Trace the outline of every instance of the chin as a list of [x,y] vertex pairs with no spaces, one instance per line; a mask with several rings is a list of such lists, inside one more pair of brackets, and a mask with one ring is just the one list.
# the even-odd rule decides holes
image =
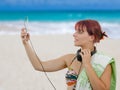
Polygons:
[[75,44],[73,45],[79,47],[81,45],[77,44]]

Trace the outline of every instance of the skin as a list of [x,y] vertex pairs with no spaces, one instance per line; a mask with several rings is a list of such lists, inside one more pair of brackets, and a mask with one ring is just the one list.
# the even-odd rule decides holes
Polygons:
[[[28,34],[24,28],[21,31],[21,38],[27,54],[32,65],[33,65],[34,69],[39,71],[43,71],[42,67],[40,63],[41,62],[44,67],[45,71],[48,72],[52,72],[60,70],[68,67],[71,66],[76,73],[78,74],[78,73],[80,69],[80,73],[82,69],[85,68],[87,75],[90,81],[91,85],[93,89],[94,90],[110,90],[111,73],[111,65],[108,65],[105,70],[101,77],[99,78],[92,67],[90,63],[91,57],[90,52],[94,50],[94,36],[92,36],[88,35],[88,33],[85,26],[84,26],[83,30],[78,31],[77,29],[73,35],[74,39],[74,45],[82,48],[81,52],[83,53],[80,53],[82,57],[82,63],[76,60],[71,64],[69,63],[71,63],[73,58],[74,58],[75,54],[67,54],[58,58],[51,60],[44,61],[44,62],[39,59],[38,58],[35,54],[29,43],[30,36],[29,33]],[[69,86],[67,90],[72,90],[73,86]]]

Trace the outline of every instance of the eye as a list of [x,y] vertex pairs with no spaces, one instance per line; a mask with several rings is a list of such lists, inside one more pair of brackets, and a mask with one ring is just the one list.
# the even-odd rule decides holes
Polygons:
[[84,31],[83,30],[79,30],[79,32],[81,35]]

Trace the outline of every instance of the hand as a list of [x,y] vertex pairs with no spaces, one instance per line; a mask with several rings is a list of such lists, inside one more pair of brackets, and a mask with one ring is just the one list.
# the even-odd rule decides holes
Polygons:
[[80,54],[82,58],[82,62],[84,66],[88,64],[90,64],[91,57],[91,53],[89,49],[85,49],[81,50],[81,53]]
[[21,37],[23,44],[25,44],[29,41],[27,40],[30,40],[30,36],[29,33],[26,32],[25,28],[22,28],[21,31]]

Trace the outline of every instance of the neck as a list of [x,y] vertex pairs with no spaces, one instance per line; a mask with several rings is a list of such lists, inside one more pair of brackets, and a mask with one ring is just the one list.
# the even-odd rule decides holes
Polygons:
[[81,46],[82,49],[90,49],[90,51],[94,51],[94,45],[87,45],[85,46]]

